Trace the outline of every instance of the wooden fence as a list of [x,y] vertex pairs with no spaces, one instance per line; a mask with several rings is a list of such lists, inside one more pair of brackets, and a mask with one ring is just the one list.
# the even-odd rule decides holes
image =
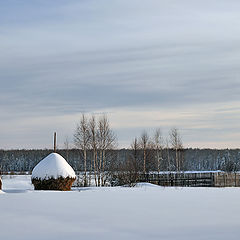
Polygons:
[[178,186],[201,187],[240,187],[240,173],[213,172],[170,172],[166,173],[162,173],[156,174],[158,173],[150,174],[140,174],[139,181],[140,182],[147,182],[160,185],[161,186]]

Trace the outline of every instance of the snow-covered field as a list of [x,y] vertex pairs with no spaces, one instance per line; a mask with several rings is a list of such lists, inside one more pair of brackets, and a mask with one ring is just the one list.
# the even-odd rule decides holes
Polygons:
[[165,188],[147,184],[140,184],[135,188],[116,187],[112,188],[85,188],[75,189],[71,192],[41,191],[33,191],[30,181],[30,176],[3,176],[3,191],[6,193],[0,194],[0,238],[6,240],[33,240],[49,239],[53,240],[80,239],[88,240],[103,239],[129,239],[133,240],[164,239],[218,240],[237,239],[240,235],[240,188]]

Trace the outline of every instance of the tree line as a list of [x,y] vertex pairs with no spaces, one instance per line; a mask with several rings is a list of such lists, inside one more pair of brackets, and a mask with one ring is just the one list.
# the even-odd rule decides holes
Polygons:
[[[103,186],[110,182],[116,182],[116,184],[136,182],[140,177],[140,175],[146,176],[152,172],[159,173],[163,171],[221,170],[230,171],[236,171],[240,169],[240,152],[238,149],[234,150],[224,149],[226,150],[208,149],[184,149],[181,136],[177,128],[172,128],[169,132],[168,138],[164,138],[160,129],[156,129],[151,136],[147,131],[143,131],[139,136],[133,139],[128,149],[118,149],[117,138],[106,115],[96,116],[87,116],[82,114],[76,126],[73,138],[74,148],[70,147],[69,141],[65,140],[65,149],[59,149],[57,150],[70,164],[76,172],[81,172],[79,180],[83,186],[88,186],[91,182],[98,186]],[[53,150],[0,150],[0,166],[2,171],[31,171],[37,163]]]

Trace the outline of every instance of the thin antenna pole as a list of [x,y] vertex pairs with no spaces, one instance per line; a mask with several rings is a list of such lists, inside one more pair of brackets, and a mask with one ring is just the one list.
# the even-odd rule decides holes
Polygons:
[[56,137],[56,132],[54,132],[54,151],[56,154],[56,142],[57,138],[56,140],[57,135]]

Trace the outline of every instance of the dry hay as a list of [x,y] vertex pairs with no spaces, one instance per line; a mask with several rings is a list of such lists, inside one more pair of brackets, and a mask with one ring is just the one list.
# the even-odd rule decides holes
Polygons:
[[70,191],[71,189],[71,187],[76,178],[72,178],[68,177],[66,178],[60,177],[56,179],[52,178],[44,180],[37,178],[33,178],[32,181],[35,190],[55,190],[66,191]]

